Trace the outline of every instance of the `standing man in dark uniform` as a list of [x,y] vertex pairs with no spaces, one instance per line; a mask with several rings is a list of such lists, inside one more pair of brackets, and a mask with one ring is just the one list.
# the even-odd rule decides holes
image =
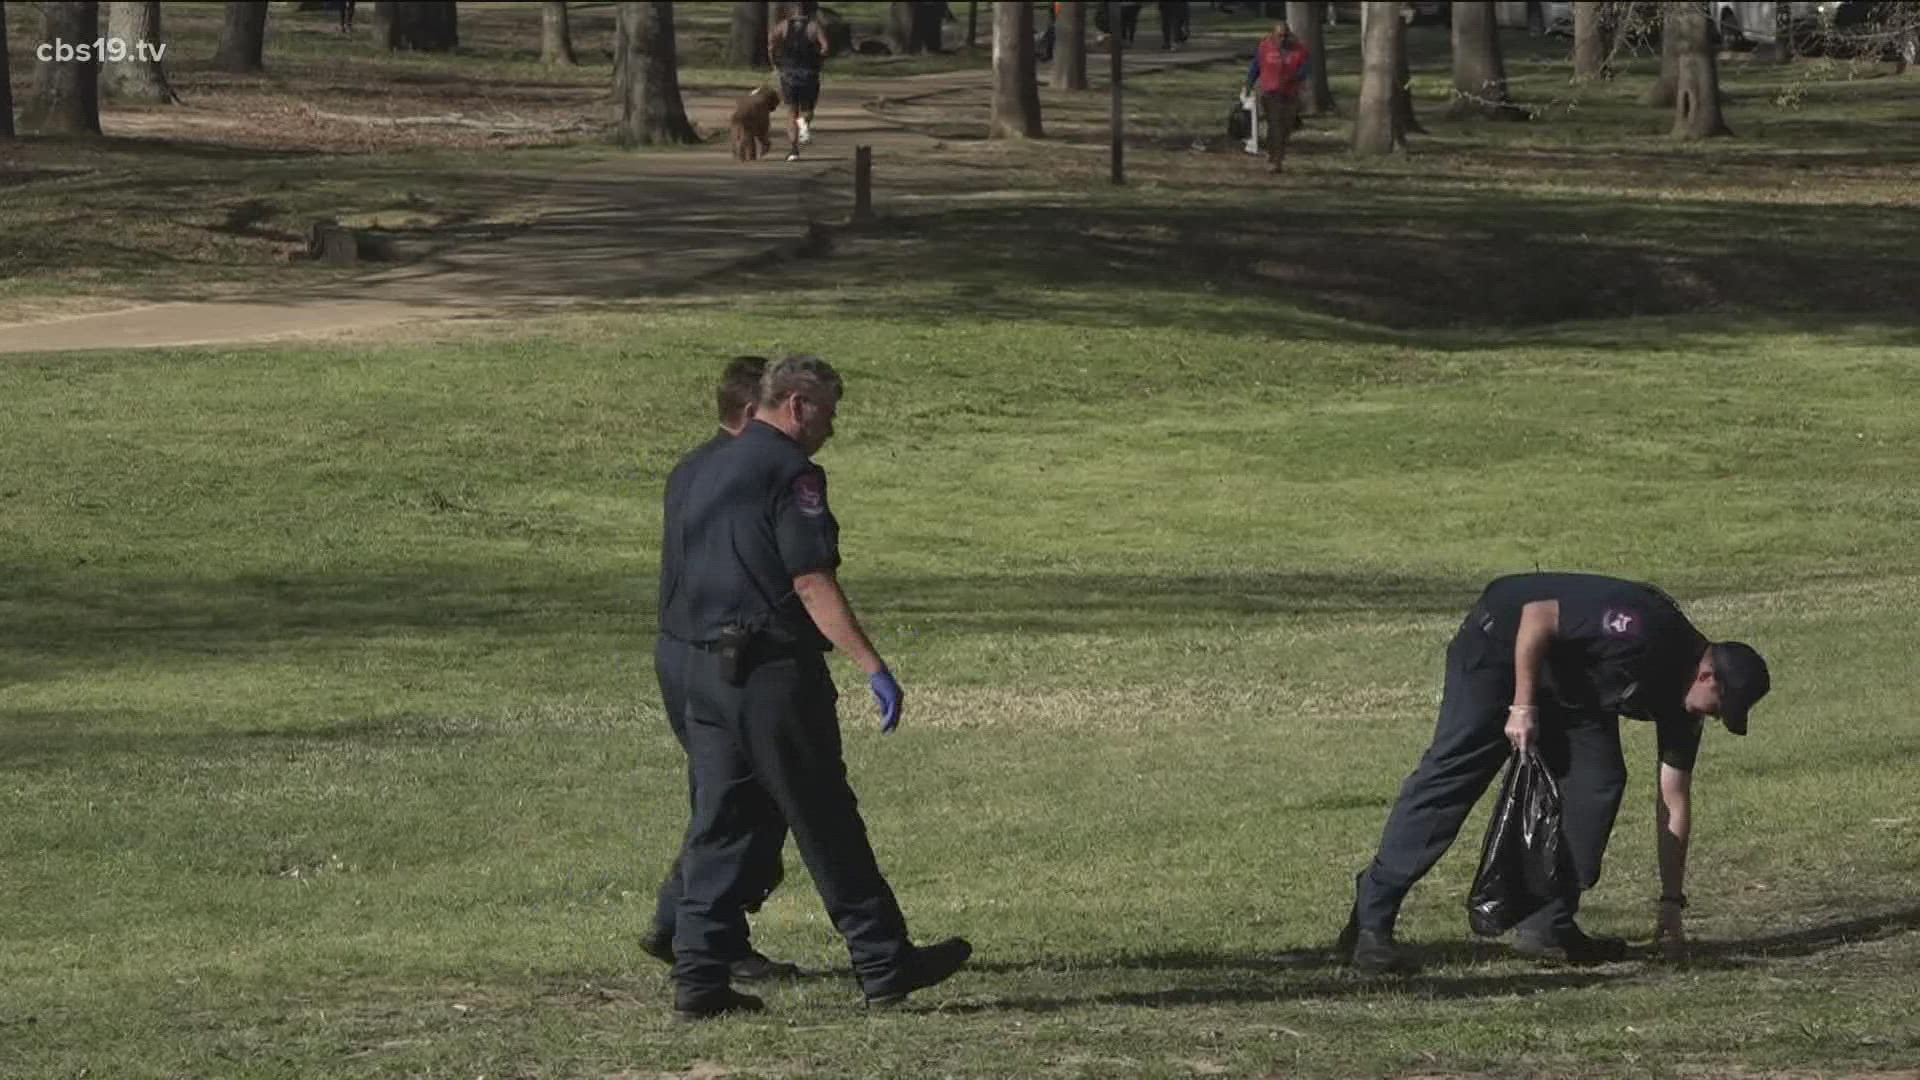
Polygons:
[[[759,356],[737,356],[724,369],[716,394],[720,431],[682,458],[670,474],[666,486],[664,520],[670,520],[687,495],[687,483],[703,458],[741,433],[752,416],[767,361]],[[755,912],[784,877],[782,850],[787,832],[785,821],[770,800],[762,798],[751,809],[765,817],[766,827],[756,833],[756,843],[747,854],[753,888],[744,912]],[[661,632],[655,643],[655,666],[667,719],[676,741],[685,749],[685,687],[679,684],[682,655],[688,646]],[[674,963],[673,942],[677,911],[684,889],[681,856],[677,853],[669,872],[659,888],[652,931],[641,941],[642,950],[667,964]],[[745,982],[797,976],[800,970],[793,964],[771,960],[749,946],[744,920],[741,930],[742,953],[730,962],[732,978]],[[670,545],[663,542],[661,572],[661,608],[664,612],[667,588],[682,572]],[[689,763],[690,805],[692,775]]]
[[729,963],[743,949],[744,909],[757,888],[750,855],[771,825],[754,807],[768,798],[784,817],[831,918],[844,937],[869,1006],[890,1006],[953,975],[972,952],[958,937],[921,949],[911,943],[901,911],[877,864],[846,773],[835,706],[837,694],[823,653],[838,646],[866,671],[887,733],[899,722],[903,691],[866,636],[837,582],[839,528],[828,506],[825,473],[810,460],[831,435],[843,384],[830,365],[814,356],[791,356],[769,365],[753,419],[739,437],[715,447],[686,477],[686,498],[669,507],[663,560],[674,560],[677,576],[663,587],[662,633],[689,647],[680,652],[694,809],[683,857],[684,890],[675,925],[675,1017],[689,1021],[764,1007],[759,999],[731,989]]
[[[1404,896],[1446,851],[1473,805],[1513,752],[1536,747],[1560,785],[1564,839],[1581,892],[1594,886],[1627,779],[1617,720],[1621,714],[1655,723],[1660,761],[1657,812],[1661,939],[1675,949],[1683,939],[1684,875],[1690,829],[1690,783],[1706,716],[1718,716],[1729,732],[1745,735],[1749,710],[1769,689],[1768,669],[1758,652],[1741,642],[1708,642],[1664,592],[1650,586],[1592,574],[1537,573],[1498,578],[1488,586],[1449,645],[1442,703],[1434,741],[1404,785],[1386,824],[1379,852],[1356,880],[1356,903],[1338,947],[1369,975],[1407,969],[1412,965],[1393,940],[1393,927]],[[1573,922],[1581,894],[1576,890],[1517,927],[1515,949],[1525,954],[1586,963],[1620,959],[1626,948],[1621,939],[1589,937]]]

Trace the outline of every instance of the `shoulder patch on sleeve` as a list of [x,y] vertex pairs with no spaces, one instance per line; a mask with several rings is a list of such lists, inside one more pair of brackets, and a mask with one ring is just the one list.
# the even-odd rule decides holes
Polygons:
[[803,516],[820,517],[827,511],[823,478],[816,473],[808,472],[796,477],[792,484],[792,492],[796,507]]
[[1601,627],[1606,636],[1614,638],[1638,638],[1643,630],[1643,617],[1636,611],[1624,608],[1608,608],[1603,613]]

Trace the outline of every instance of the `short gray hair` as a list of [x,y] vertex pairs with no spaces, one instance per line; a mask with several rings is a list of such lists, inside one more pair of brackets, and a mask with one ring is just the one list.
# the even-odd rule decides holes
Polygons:
[[829,363],[816,356],[804,354],[790,354],[769,364],[760,382],[759,408],[770,411],[778,407],[786,398],[796,395],[815,400],[830,396],[830,400],[837,402],[843,394],[842,378]]

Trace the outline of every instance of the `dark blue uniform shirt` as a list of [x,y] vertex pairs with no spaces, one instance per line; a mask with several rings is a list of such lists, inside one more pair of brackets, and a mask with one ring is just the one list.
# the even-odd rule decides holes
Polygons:
[[794,440],[770,425],[753,420],[737,438],[717,438],[687,456],[669,477],[664,507],[660,631],[679,640],[697,643],[713,642],[729,625],[747,626],[775,644],[825,651],[831,648],[793,591],[793,579],[801,574],[839,567],[838,526],[827,504],[825,474]]
[[1483,615],[1482,629],[1499,645],[1492,652],[1509,666],[1522,607],[1529,602],[1551,599],[1559,603],[1558,629],[1542,670],[1542,690],[1563,708],[1583,712],[1609,712],[1656,723],[1660,760],[1673,767],[1692,770],[1701,740],[1701,722],[1686,711],[1683,702],[1708,643],[1664,592],[1653,586],[1599,575],[1562,573],[1535,573],[1498,578],[1483,592],[1477,614]]

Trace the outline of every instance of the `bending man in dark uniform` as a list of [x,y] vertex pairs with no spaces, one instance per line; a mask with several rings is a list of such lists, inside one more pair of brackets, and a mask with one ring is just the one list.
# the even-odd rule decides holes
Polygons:
[[678,683],[686,688],[686,734],[691,763],[693,814],[683,858],[684,891],[674,928],[676,1018],[689,1020],[763,1008],[761,1001],[730,988],[730,961],[744,949],[744,910],[758,887],[750,854],[773,826],[755,807],[769,799],[785,819],[828,913],[843,936],[870,1006],[890,1006],[949,977],[965,963],[972,948],[958,937],[921,949],[912,944],[894,894],[880,872],[846,774],[833,683],[823,653],[838,646],[866,671],[887,732],[899,721],[902,691],[862,629],[838,583],[838,526],[828,506],[825,472],[810,460],[831,435],[843,384],[835,371],[819,358],[793,355],[768,366],[753,419],[739,437],[719,444],[692,466],[684,499],[669,506],[663,561],[673,560],[678,575],[663,586],[662,633],[680,643]]
[[[730,361],[724,370],[716,393],[720,430],[680,460],[670,474],[666,486],[663,521],[672,518],[675,506],[686,499],[688,480],[704,457],[739,434],[751,419],[767,361],[758,356],[739,356]],[[770,800],[763,798],[749,808],[765,818],[766,828],[756,833],[755,844],[746,854],[753,883],[744,912],[755,912],[784,877],[782,853],[787,831],[785,821]],[[682,653],[688,647],[664,633],[664,626],[655,644],[655,668],[670,729],[681,748],[686,749],[685,716],[686,688],[679,683]],[[684,890],[682,858],[677,853],[667,876],[659,888],[652,931],[641,941],[642,950],[667,964],[674,963],[673,942],[677,911]],[[798,976],[798,966],[769,959],[750,947],[744,921],[739,936],[744,951],[729,964],[734,980],[753,981]],[[664,611],[667,588],[682,572],[671,546],[663,542],[661,572],[661,606]],[[692,803],[692,770],[689,762],[689,796]]]
[[[1561,784],[1564,838],[1581,891],[1594,886],[1627,779],[1617,721],[1622,714],[1656,724],[1660,763],[1657,808],[1661,935],[1670,942],[1681,940],[1685,862],[1690,829],[1690,782],[1706,716],[1718,716],[1729,732],[1745,735],[1750,707],[1770,688],[1767,667],[1757,651],[1739,642],[1711,643],[1693,627],[1670,597],[1652,586],[1595,575],[1540,573],[1499,578],[1488,586],[1449,645],[1442,705],[1433,743],[1402,787],[1375,858],[1356,878],[1356,903],[1339,946],[1361,970],[1375,975],[1412,966],[1393,940],[1393,926],[1406,893],[1446,851],[1472,807],[1514,750],[1535,747]],[[1584,963],[1619,959],[1626,951],[1621,939],[1588,937],[1574,922],[1578,891],[1525,920],[1516,931],[1517,952]]]

